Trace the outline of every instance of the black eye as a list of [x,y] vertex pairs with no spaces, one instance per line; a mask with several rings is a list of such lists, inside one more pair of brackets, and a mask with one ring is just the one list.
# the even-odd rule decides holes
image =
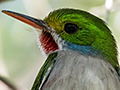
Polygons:
[[64,27],[65,32],[69,34],[72,34],[78,31],[79,27],[75,24],[71,23],[66,23]]

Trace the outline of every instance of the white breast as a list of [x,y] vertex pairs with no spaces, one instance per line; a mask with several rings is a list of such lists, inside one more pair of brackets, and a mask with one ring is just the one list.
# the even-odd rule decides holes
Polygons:
[[79,53],[74,51],[68,50],[67,52],[63,51],[59,51],[58,56],[56,58],[56,62],[52,71],[48,79],[44,85],[43,84],[42,90],[120,90],[120,83],[117,76],[116,72],[111,65],[107,62],[101,59],[90,56],[86,56],[82,55]]

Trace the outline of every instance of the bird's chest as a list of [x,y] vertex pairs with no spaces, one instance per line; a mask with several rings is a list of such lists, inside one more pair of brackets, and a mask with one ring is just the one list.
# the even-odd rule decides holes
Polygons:
[[[66,53],[67,52],[61,51],[63,52],[59,52],[57,57],[56,58],[55,57],[56,61],[52,70],[47,80],[44,84],[42,88],[42,90],[110,90],[114,90],[114,89],[111,89],[108,86],[108,89],[106,89],[105,84],[106,83],[113,81],[111,80],[113,79],[109,80],[107,79],[112,78],[115,76],[113,75],[106,75],[111,73],[108,69],[103,60],[100,61],[99,59],[88,56],[81,55],[80,53],[74,52],[71,51]],[[118,81],[114,80],[116,84],[116,82]],[[115,90],[118,90],[119,89],[115,89]]]

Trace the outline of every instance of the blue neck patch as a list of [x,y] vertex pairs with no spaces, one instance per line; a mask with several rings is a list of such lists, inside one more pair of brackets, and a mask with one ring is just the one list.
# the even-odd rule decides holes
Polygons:
[[65,48],[72,49],[79,52],[84,55],[98,56],[101,57],[102,53],[101,51],[95,50],[90,47],[92,46],[83,46],[71,43],[66,41],[65,44]]

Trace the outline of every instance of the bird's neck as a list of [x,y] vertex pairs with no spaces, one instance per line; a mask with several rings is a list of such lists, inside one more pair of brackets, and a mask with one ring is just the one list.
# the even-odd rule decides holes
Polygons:
[[104,58],[102,56],[102,52],[98,50],[93,49],[91,46],[86,46],[74,44],[66,41],[62,47],[62,49],[67,50],[69,49],[72,50],[76,51],[84,55],[87,55],[95,57]]
[[68,48],[69,49],[74,50],[84,55],[90,55],[96,57],[98,57],[107,61],[112,64],[113,67],[116,67],[118,65],[117,56],[117,51],[115,42],[113,39],[113,42],[107,42],[111,40],[106,41],[108,40],[100,39],[101,40],[103,40],[99,42],[99,40],[91,44],[91,46],[79,45],[72,43],[61,38],[62,37],[57,34],[55,33],[57,32],[52,32],[51,34],[54,40],[58,46],[59,48],[59,50],[66,50],[66,52]]

